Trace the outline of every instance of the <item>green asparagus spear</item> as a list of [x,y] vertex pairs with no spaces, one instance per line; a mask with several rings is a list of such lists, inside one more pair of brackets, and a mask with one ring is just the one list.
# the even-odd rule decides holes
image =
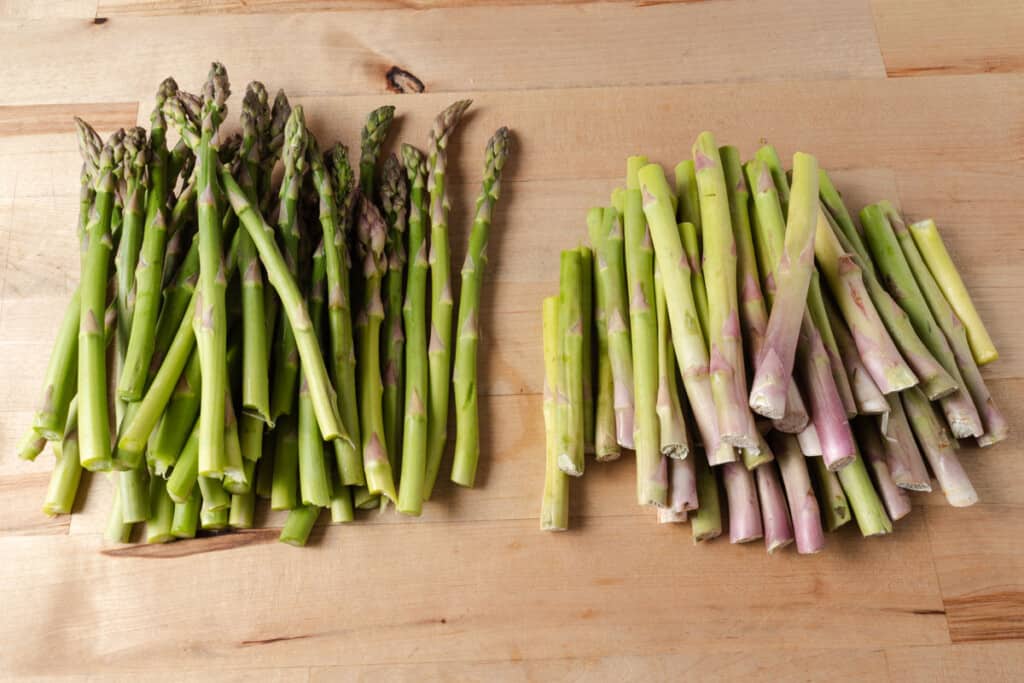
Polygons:
[[382,282],[383,302],[384,306],[382,374],[383,380],[383,409],[385,441],[393,471],[398,471],[401,449],[403,382],[404,374],[404,346],[405,340],[402,318],[405,267],[407,259],[405,240],[408,211],[408,189],[404,170],[396,155],[392,154],[384,161],[380,191],[380,204],[388,227],[385,254],[387,266]]

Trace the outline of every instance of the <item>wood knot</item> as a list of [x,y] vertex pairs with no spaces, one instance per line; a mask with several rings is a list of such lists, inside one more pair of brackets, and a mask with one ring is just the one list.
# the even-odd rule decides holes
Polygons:
[[410,72],[397,66],[392,66],[386,73],[386,77],[387,87],[389,91],[397,93],[424,93],[425,87],[423,83],[420,79]]

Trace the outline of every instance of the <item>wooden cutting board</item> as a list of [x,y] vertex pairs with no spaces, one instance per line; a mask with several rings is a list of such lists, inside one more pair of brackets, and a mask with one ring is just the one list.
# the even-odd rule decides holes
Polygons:
[[[1024,294],[1024,8],[1014,1],[901,0],[604,4],[461,3],[361,1],[363,9],[320,14],[327,2],[103,0],[0,1],[0,58],[0,530],[0,676],[284,680],[678,680],[781,679],[1012,680],[1024,665],[1024,552],[1024,503],[1022,298]],[[444,481],[420,520],[368,514],[356,525],[318,528],[306,550],[280,545],[273,528],[163,546],[110,548],[101,539],[111,488],[102,476],[85,483],[76,515],[49,519],[39,513],[52,458],[22,463],[12,452],[30,419],[53,336],[77,275],[76,215],[79,162],[70,117],[79,114],[104,132],[148,119],[153,89],[168,73],[193,90],[214,58],[225,62],[237,93],[229,104],[233,121],[246,80],[257,77],[302,103],[319,140],[355,144],[365,112],[390,101],[401,116],[393,140],[424,144],[432,115],[458,96],[474,98],[472,113],[452,142],[454,258],[461,262],[486,139],[499,124],[513,127],[515,148],[495,220],[482,322],[481,414],[484,451],[477,490],[458,490]],[[962,458],[983,502],[965,511],[948,508],[940,494],[914,497],[915,509],[889,538],[861,539],[854,528],[842,529],[819,557],[767,556],[761,544],[692,546],[688,527],[662,526],[633,500],[632,463],[589,464],[585,478],[572,484],[572,532],[552,536],[536,530],[544,460],[541,409],[540,299],[556,291],[558,251],[585,239],[585,208],[606,203],[633,152],[674,165],[704,128],[750,155],[765,138],[787,156],[797,149],[815,153],[853,206],[889,197],[913,218],[936,217],[1003,357],[984,371],[1015,429],[1010,440],[986,451],[964,450]],[[260,513],[259,527],[278,526],[281,518]]]

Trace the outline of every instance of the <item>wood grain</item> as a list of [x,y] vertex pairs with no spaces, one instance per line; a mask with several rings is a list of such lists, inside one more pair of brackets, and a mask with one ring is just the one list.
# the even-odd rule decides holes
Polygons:
[[[225,63],[237,90],[257,76],[272,88],[285,87],[293,95],[387,93],[386,71],[396,65],[416,75],[431,92],[479,91],[664,83],[681,83],[785,78],[884,77],[884,68],[874,35],[870,8],[864,3],[819,3],[803,0],[772,6],[753,1],[655,5],[639,9],[614,3],[578,6],[490,7],[412,11],[273,15],[116,17],[99,24],[88,21],[27,22],[9,26],[8,37],[5,86],[0,103],[23,104],[128,101],[151,97],[162,77],[174,74],[185,88],[197,88],[215,57]],[[106,46],[132,44],[139,35],[174,36],[174,50],[160,42],[138,43],[130,60]],[[771,23],[776,40],[767,45],[761,26]],[[50,45],[61,44],[61,62],[48,58]],[[551,27],[552,33],[537,30],[538,26]],[[561,47],[552,53],[552,40]]]
[[885,658],[890,680],[911,683],[940,683],[970,680],[1003,683],[1019,680],[1021,662],[1024,657],[1024,643],[1017,642],[983,643],[954,644],[950,646],[928,646],[886,649]]

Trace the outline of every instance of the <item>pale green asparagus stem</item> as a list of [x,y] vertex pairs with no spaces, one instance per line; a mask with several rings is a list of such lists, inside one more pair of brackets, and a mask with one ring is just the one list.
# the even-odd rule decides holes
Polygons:
[[848,418],[855,416],[859,411],[848,374],[847,363],[862,363],[857,352],[853,356],[841,354],[837,337],[836,327],[840,325],[845,326],[841,319],[834,325],[828,313],[828,306],[820,285],[820,276],[816,270],[812,273],[812,277],[808,293],[806,307],[812,321],[819,332],[830,362],[831,373],[841,402]]
[[280,542],[297,547],[302,547],[306,545],[310,534],[321,512],[321,508],[316,506],[300,506],[291,509],[283,527],[279,538]]
[[852,520],[852,516],[847,499],[836,473],[828,469],[823,459],[819,457],[808,457],[814,478],[817,483],[818,498],[827,531],[832,532]]
[[195,538],[198,525],[201,502],[201,497],[198,489],[194,488],[186,501],[181,503],[175,502],[171,528],[171,532],[176,538],[183,539]]
[[32,428],[33,432],[47,440],[57,440],[62,437],[69,410],[69,406],[77,389],[77,374],[78,350],[81,309],[81,290],[79,286],[72,295],[54,343],[44,381],[43,397],[34,417]]
[[721,516],[718,483],[715,473],[708,464],[706,454],[702,450],[691,456],[695,459],[699,508],[690,513],[689,517],[693,539],[695,543],[711,540],[721,535],[722,531],[722,520]]
[[657,264],[654,266],[654,286],[657,334],[658,382],[656,406],[660,429],[660,448],[663,455],[670,458],[682,459],[688,457],[690,450],[690,441],[678,394],[674,349],[672,345],[663,280]]
[[[598,461],[607,461],[617,459],[620,455],[620,448],[616,436],[616,423],[613,369],[609,354],[608,308],[605,278],[602,274],[601,257],[599,251],[595,248],[593,263],[594,298],[595,302],[594,315],[594,326],[597,341],[596,348],[597,381],[595,387],[595,456]],[[587,218],[589,232],[600,231],[603,223],[605,211],[599,208],[589,210]]]
[[824,305],[830,330],[836,343],[837,354],[841,359],[854,401],[857,413],[861,415],[887,415],[889,411],[888,404],[884,396],[875,384],[861,358],[852,335],[832,301],[821,297],[820,301]]
[[200,406],[200,393],[201,377],[198,354],[193,351],[183,372],[178,379],[177,384],[157,427],[153,433],[147,449],[147,457],[153,464],[156,473],[162,476],[176,463],[188,438],[190,429],[195,422]]
[[594,304],[594,287],[593,276],[594,254],[589,247],[579,246],[581,261],[580,299],[581,307],[581,324],[583,340],[583,368],[582,399],[584,423],[584,453],[594,453],[594,425],[595,411],[593,377],[595,363],[593,358],[594,344],[593,332]]
[[568,476],[558,466],[557,457],[560,438],[558,421],[559,417],[558,410],[559,378],[561,374],[561,346],[559,338],[559,297],[546,297],[543,303],[543,342],[545,378],[543,407],[546,439],[546,455],[545,480],[540,519],[540,529],[547,531],[562,531],[568,529]]
[[561,345],[562,379],[566,402],[565,415],[566,424],[561,433],[563,440],[559,445],[558,466],[564,472],[572,476],[582,476],[585,467],[583,438],[584,424],[582,398],[583,349],[582,318],[580,297],[581,261],[579,250],[562,251],[560,258],[559,321],[559,340]]
[[922,391],[917,388],[900,394],[907,418],[919,444],[949,504],[955,507],[966,507],[975,504],[978,500],[977,494],[967,474],[963,469],[955,452],[953,440],[936,414],[934,409]]
[[42,511],[48,515],[71,514],[80,481],[82,469],[79,457],[78,422],[77,403],[72,401],[59,451],[50,480]]
[[165,479],[155,476],[150,479],[149,486],[149,502],[150,508],[148,517],[146,521],[146,544],[167,543],[175,538],[172,531],[175,503],[167,494]]
[[428,175],[427,186],[430,197],[430,220],[431,228],[429,257],[431,284],[430,328],[428,350],[428,428],[427,459],[424,484],[424,499],[429,500],[436,480],[447,439],[448,406],[451,376],[453,294],[452,293],[448,217],[450,206],[447,183],[447,148],[450,136],[470,104],[471,100],[461,100],[451,105],[438,115],[430,132],[428,148]]

